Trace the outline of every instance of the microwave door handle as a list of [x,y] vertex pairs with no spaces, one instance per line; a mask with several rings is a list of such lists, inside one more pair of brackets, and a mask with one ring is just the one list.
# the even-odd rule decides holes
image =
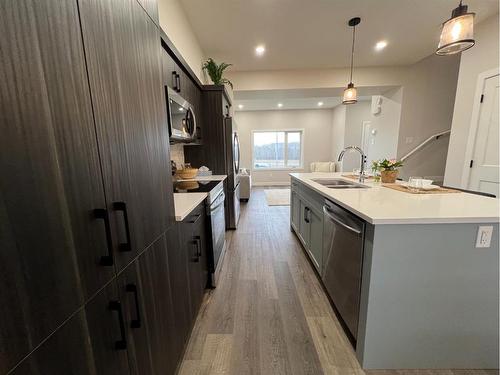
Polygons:
[[195,138],[196,134],[196,128],[197,130],[196,123],[196,117],[194,112],[192,108],[190,106],[189,110],[188,110],[191,116],[192,120],[192,126],[191,137],[194,138]]

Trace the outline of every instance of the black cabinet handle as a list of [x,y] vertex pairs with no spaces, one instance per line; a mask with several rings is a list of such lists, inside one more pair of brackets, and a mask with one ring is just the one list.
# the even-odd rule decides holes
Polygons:
[[100,265],[105,266],[113,266],[114,262],[113,255],[113,250],[110,224],[108,212],[106,209],[94,209],[94,217],[97,219],[101,219],[104,221],[105,229],[108,254],[104,256],[101,256],[100,261]]
[[198,258],[202,256],[201,245],[201,237],[199,236],[195,236],[194,239],[196,243],[197,249],[197,256]]
[[192,262],[194,263],[198,263],[200,260],[199,251],[199,247],[198,242],[195,237],[194,240],[190,242],[192,245],[196,246],[196,252],[192,258],[191,259]]
[[131,245],[131,238],[130,233],[128,216],[126,204],[125,202],[115,202],[113,205],[114,210],[122,212],[124,221],[126,236],[126,242],[124,243],[120,243],[119,246],[119,250],[123,252],[127,252],[132,250]]
[[131,328],[140,328],[141,326],[141,320],[140,307],[138,293],[137,286],[134,284],[127,284],[126,287],[126,291],[134,294],[135,303],[136,309],[136,319],[131,320]]
[[304,220],[306,223],[310,223],[308,216],[308,214],[309,208],[307,207],[305,207],[304,212]]
[[176,83],[177,91],[180,92],[181,92],[181,86],[180,75],[178,74],[176,74]]
[[173,84],[174,88],[173,86],[174,91],[178,92],[177,81],[177,73],[176,71],[172,71],[172,76]]
[[120,350],[126,350],[127,346],[125,327],[122,308],[121,303],[118,301],[111,301],[109,305],[109,308],[114,311],[118,311],[119,322],[121,334],[121,339],[115,342],[115,349]]

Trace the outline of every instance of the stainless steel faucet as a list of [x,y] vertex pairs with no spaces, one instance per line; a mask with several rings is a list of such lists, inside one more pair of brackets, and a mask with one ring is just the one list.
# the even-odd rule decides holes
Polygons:
[[339,155],[338,159],[339,163],[343,158],[346,151],[355,150],[359,152],[360,154],[361,161],[360,162],[360,168],[359,183],[363,183],[365,179],[364,169],[365,167],[366,157],[363,151],[360,147],[354,146],[348,146],[343,149]]

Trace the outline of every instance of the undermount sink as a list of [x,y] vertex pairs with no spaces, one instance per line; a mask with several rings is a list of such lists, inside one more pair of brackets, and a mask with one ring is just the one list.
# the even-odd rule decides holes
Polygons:
[[311,180],[326,187],[334,189],[341,189],[362,188],[368,188],[370,187],[366,186],[352,182],[341,179],[313,179]]

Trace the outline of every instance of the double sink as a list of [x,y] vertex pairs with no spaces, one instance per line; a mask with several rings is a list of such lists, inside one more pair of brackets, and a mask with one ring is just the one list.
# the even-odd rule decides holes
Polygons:
[[315,182],[328,188],[335,189],[342,189],[363,188],[370,188],[367,186],[352,182],[341,179],[313,179],[311,180]]

